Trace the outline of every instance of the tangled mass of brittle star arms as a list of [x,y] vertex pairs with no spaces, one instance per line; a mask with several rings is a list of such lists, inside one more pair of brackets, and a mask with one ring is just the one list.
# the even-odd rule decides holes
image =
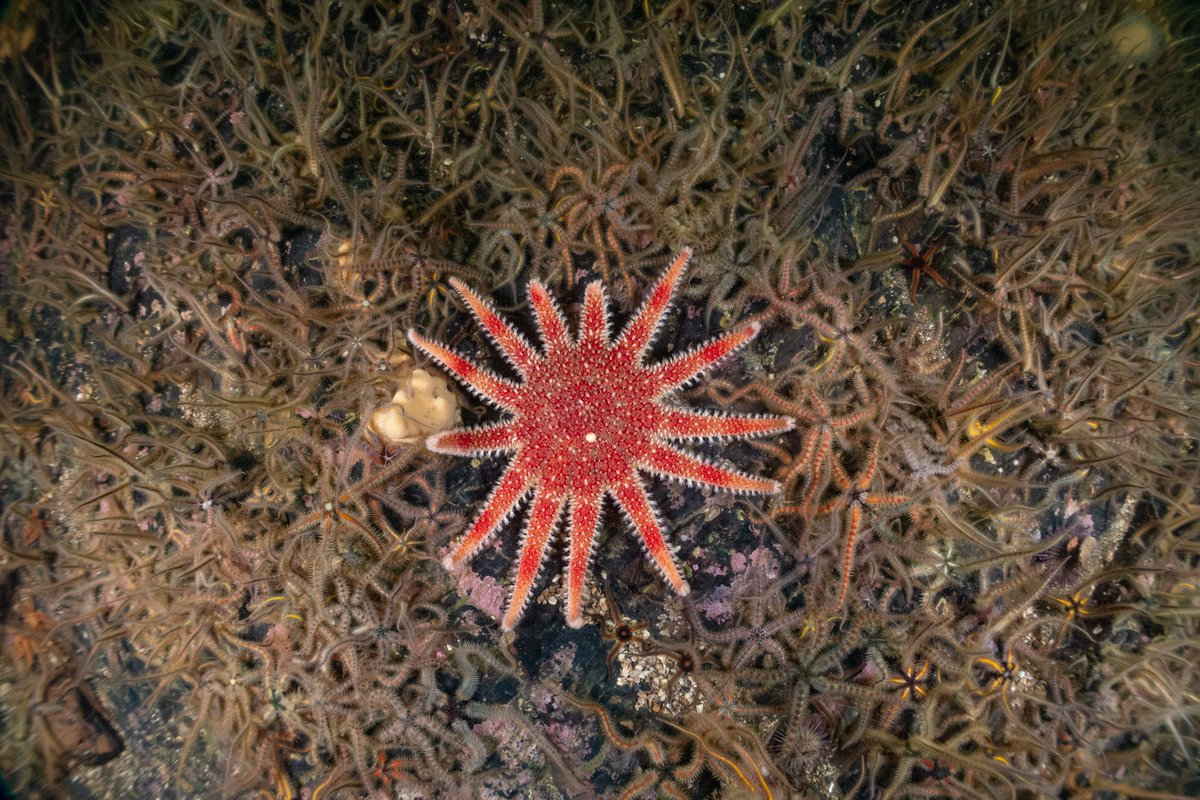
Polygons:
[[657,365],[642,363],[692,254],[684,247],[618,338],[610,337],[607,301],[599,281],[587,286],[577,338],[571,336],[564,317],[544,285],[535,281],[528,286],[542,348],[535,348],[484,300],[456,279],[451,282],[523,382],[508,381],[438,343],[409,330],[409,340],[454,374],[476,395],[511,415],[511,419],[485,426],[452,430],[429,437],[427,444],[432,451],[470,457],[510,452],[512,459],[477,519],[443,562],[448,570],[461,566],[502,527],[523,500],[533,493],[518,557],[515,583],[501,627],[511,631],[522,615],[564,508],[569,542],[566,617],[572,628],[582,625],[582,600],[604,495],[610,495],[627,516],[660,573],[679,595],[690,591],[664,538],[662,523],[639,472],[650,473],[696,485],[706,485],[741,493],[775,493],[780,484],[710,463],[671,444],[671,440],[701,440],[769,435],[790,430],[795,422],[789,417],[722,414],[674,407],[666,401],[672,393],[754,338],[761,328],[758,323],[747,324]]

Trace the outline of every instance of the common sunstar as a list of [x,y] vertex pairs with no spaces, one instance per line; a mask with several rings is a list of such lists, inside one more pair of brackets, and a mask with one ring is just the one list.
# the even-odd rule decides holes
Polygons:
[[454,375],[473,393],[510,416],[504,421],[435,434],[426,440],[429,450],[465,457],[511,454],[509,464],[478,516],[443,561],[448,571],[462,567],[508,521],[525,498],[533,494],[519,550],[515,581],[501,628],[511,631],[523,614],[546,557],[552,537],[565,510],[568,545],[565,612],[568,626],[581,626],[584,592],[604,497],[611,496],[629,520],[658,571],[676,592],[685,596],[690,590],[664,537],[663,525],[640,473],[655,474],[695,486],[705,485],[740,493],[776,493],[780,484],[719,465],[674,446],[673,441],[729,439],[776,434],[793,428],[793,419],[779,416],[726,414],[677,407],[668,402],[671,394],[753,339],[761,330],[760,322],[748,323],[670,359],[650,365],[643,361],[667,311],[693,251],[684,247],[617,339],[610,336],[608,304],[599,280],[586,286],[578,336],[571,335],[564,317],[544,284],[533,280],[528,289],[540,343],[535,347],[495,311],[492,305],[457,279],[449,280],[521,381],[510,381],[410,329],[408,339]]

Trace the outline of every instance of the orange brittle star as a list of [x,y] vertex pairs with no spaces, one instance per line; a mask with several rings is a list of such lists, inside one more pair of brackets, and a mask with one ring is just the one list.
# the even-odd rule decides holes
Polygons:
[[895,507],[904,505],[909,501],[908,497],[897,495],[870,495],[870,485],[878,464],[878,439],[869,448],[866,463],[856,480],[851,480],[839,462],[832,461],[835,480],[842,494],[817,510],[817,514],[826,514],[838,510],[842,511],[845,541],[842,576],[839,594],[833,609],[840,608],[847,592],[852,568],[855,542],[860,530],[864,510],[875,507]]

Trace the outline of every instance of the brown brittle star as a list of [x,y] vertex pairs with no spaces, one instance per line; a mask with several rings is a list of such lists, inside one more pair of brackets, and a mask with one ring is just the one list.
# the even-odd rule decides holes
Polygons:
[[802,471],[807,471],[807,485],[800,503],[783,505],[774,510],[773,515],[800,514],[810,521],[813,513],[812,504],[827,486],[834,440],[842,430],[861,424],[874,413],[874,408],[866,408],[840,416],[833,416],[820,395],[810,386],[804,386],[803,390],[809,401],[809,409],[769,389],[760,390],[766,404],[774,410],[785,413],[810,426],[799,451],[782,483],[786,494],[791,495]]
[[875,495],[870,493],[870,484],[876,471],[878,460],[878,438],[870,446],[866,463],[856,480],[851,480],[839,462],[832,461],[835,481],[842,493],[836,498],[818,509],[817,514],[825,514],[840,510],[844,512],[843,521],[845,541],[841,586],[834,610],[841,607],[848,588],[856,538],[859,534],[864,510],[876,507],[898,507],[908,502],[908,498],[900,495]]
[[916,294],[922,275],[927,275],[944,288],[949,289],[949,283],[933,268],[933,261],[944,245],[944,240],[939,240],[931,244],[920,246],[900,237],[900,243],[907,253],[899,264],[912,270],[912,280],[910,292],[911,301],[915,304],[916,300]]

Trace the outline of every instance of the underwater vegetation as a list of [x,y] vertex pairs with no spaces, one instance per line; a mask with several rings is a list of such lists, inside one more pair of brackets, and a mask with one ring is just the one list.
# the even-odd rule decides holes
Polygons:
[[[525,798],[1196,797],[1200,792],[1200,320],[1200,187],[1197,20],[1149,2],[447,2],[115,2],[0,23],[0,736],[0,771],[18,797]],[[577,331],[589,282],[603,281],[615,332],[633,320],[647,293],[685,246],[692,259],[645,359],[654,365],[751,324],[758,335],[670,398],[681,409],[794,418],[795,429],[688,446],[720,469],[779,483],[777,495],[716,492],[641,473],[687,596],[662,579],[616,504],[603,503],[576,628],[566,625],[561,539],[513,630],[501,630],[520,537],[495,537],[453,574],[441,566],[502,479],[504,459],[431,453],[426,435],[503,420],[406,339],[410,328],[513,382],[517,378],[451,285],[468,285],[528,342],[538,341],[528,287],[541,283]]]

